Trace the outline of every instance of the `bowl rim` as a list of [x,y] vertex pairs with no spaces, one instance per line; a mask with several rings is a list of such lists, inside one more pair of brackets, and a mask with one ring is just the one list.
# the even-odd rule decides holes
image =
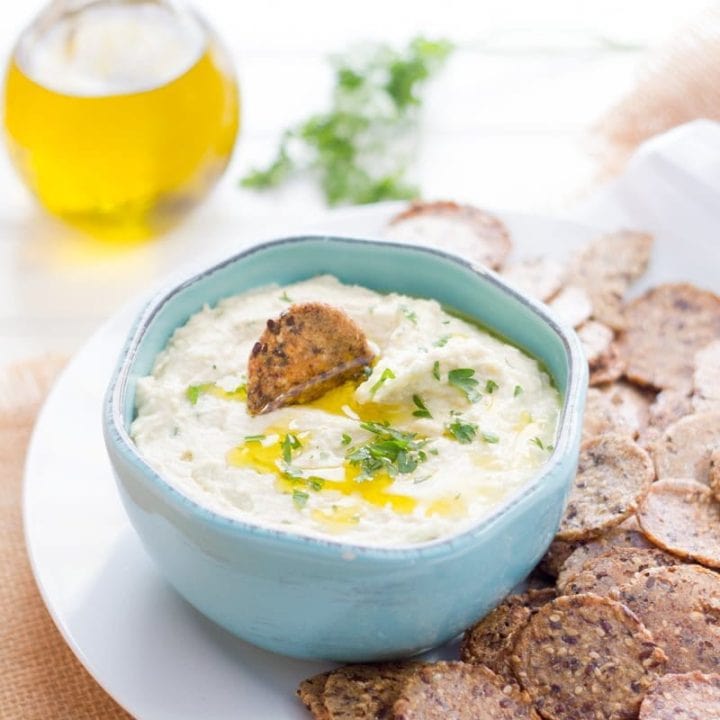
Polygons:
[[[108,451],[112,448],[162,493],[166,500],[205,523],[225,533],[281,543],[289,548],[298,545],[335,555],[340,552],[345,559],[402,560],[438,557],[456,552],[468,539],[486,532],[514,507],[538,492],[543,480],[562,464],[580,435],[581,413],[587,384],[588,368],[580,342],[573,330],[564,326],[543,304],[513,288],[491,269],[470,262],[459,256],[434,248],[385,240],[350,236],[307,233],[259,242],[211,264],[179,282],[171,282],[154,293],[136,316],[115,366],[103,402],[102,423],[105,442]],[[279,246],[317,241],[364,246],[368,249],[380,246],[407,252],[430,255],[468,270],[481,281],[489,282],[539,317],[561,341],[568,365],[567,386],[558,422],[555,446],[550,456],[530,479],[510,494],[489,513],[461,532],[422,543],[399,546],[366,545],[300,534],[294,531],[269,527],[224,515],[202,505],[177,489],[145,460],[125,428],[122,408],[132,366],[149,326],[160,311],[173,297],[205,278],[250,256]]]

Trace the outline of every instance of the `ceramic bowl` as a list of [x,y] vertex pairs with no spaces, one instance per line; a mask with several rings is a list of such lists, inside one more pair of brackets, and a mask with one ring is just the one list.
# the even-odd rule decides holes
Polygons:
[[[342,661],[365,661],[412,655],[452,638],[498,603],[538,562],[555,534],[577,465],[588,368],[576,335],[556,322],[544,307],[511,289],[489,270],[478,269],[448,254],[411,246],[344,238],[305,236],[260,244],[204,271],[154,298],[136,320],[107,392],[103,420],[105,440],[124,506],[146,549],[166,578],[188,602],[227,630],[256,645],[286,655]],[[550,372],[564,401],[554,451],[537,476],[470,529],[455,536],[407,548],[370,548],[264,528],[214,514],[177,491],[143,459],[128,434],[135,411],[136,380],[151,372],[155,357],[176,329],[204,305],[262,285],[291,283],[323,273],[331,273],[344,282],[436,300],[481,322],[538,358]]]

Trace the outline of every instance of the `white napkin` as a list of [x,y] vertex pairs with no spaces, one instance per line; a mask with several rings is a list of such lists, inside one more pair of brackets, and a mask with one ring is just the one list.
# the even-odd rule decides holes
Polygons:
[[705,120],[698,120],[678,127],[644,143],[633,156],[623,175],[569,213],[571,219],[609,231],[621,228],[644,230],[652,233],[656,238],[655,255],[672,258],[672,263],[663,262],[653,269],[653,282],[686,278],[718,291],[720,287],[720,124]]

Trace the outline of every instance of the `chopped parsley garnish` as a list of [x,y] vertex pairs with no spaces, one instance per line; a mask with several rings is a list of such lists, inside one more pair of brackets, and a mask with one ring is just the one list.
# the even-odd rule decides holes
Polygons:
[[440,365],[439,361],[436,360],[433,365],[432,371],[432,375],[435,379],[439,381],[440,379]]
[[249,435],[244,437],[244,442],[246,443],[261,442],[267,437],[263,434],[258,434],[254,435]]
[[474,377],[475,373],[475,369],[465,368],[459,368],[449,371],[448,376],[448,383],[458,389],[465,395],[469,402],[473,403],[480,399],[480,395],[476,389],[479,383]]
[[418,409],[412,413],[414,417],[423,418],[432,418],[432,416],[421,397],[415,393],[412,398],[415,405]]
[[311,489],[317,492],[322,490],[325,482],[324,479],[316,476],[312,476],[308,478],[308,483]]
[[371,395],[374,395],[385,382],[396,377],[394,373],[389,367],[383,370],[378,381],[371,387],[370,392]]
[[297,436],[291,433],[287,433],[284,437],[281,444],[283,460],[288,466],[292,461],[292,452],[302,447],[302,445]]
[[296,489],[292,490],[292,499],[295,505],[299,508],[301,508],[305,506],[309,498],[309,494],[307,492]]
[[520,385],[515,385],[514,391],[513,395],[515,396],[513,397],[517,397],[523,393],[523,387]]
[[352,442],[352,437],[348,434],[343,432],[342,436],[342,440],[341,441],[342,445],[348,445]]
[[483,431],[481,434],[483,439],[487,443],[494,444],[499,442],[499,436],[493,433]]
[[448,425],[447,428],[449,435],[462,444],[468,444],[472,442],[476,435],[478,428],[476,424],[463,422],[459,420],[456,420]]
[[414,324],[417,324],[417,314],[406,306],[402,304],[401,310],[404,315],[408,320]]
[[552,450],[554,446],[547,446],[547,449],[540,438],[536,436],[532,438],[530,442],[536,446],[541,450]]
[[293,301],[288,295],[286,291],[284,291],[280,297],[279,299],[284,302],[290,303],[294,302]]
[[488,379],[485,386],[485,390],[488,394],[492,394],[495,390],[499,388],[499,386],[494,380],[490,379]]
[[207,385],[192,385],[187,388],[186,392],[186,396],[189,401],[192,405],[196,404],[201,394],[207,390]]
[[444,347],[447,343],[449,340],[451,336],[449,335],[443,335],[437,340],[432,344],[436,347]]
[[392,427],[388,423],[370,422],[363,422],[359,426],[374,436],[365,443],[354,448],[350,448],[346,456],[351,465],[359,466],[361,473],[357,480],[364,481],[371,479],[379,472],[384,471],[391,475],[412,473],[419,464],[427,460],[427,455],[423,449],[428,441],[421,438],[415,433],[402,431]]

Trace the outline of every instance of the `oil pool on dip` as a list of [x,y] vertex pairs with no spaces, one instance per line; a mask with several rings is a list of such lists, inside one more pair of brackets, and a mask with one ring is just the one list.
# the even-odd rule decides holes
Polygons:
[[[413,545],[457,534],[482,518],[508,495],[529,481],[552,452],[561,399],[548,374],[535,359],[477,326],[446,311],[438,302],[395,294],[383,295],[362,287],[344,285],[331,276],[321,276],[282,288],[269,287],[228,298],[195,314],[174,335],[156,360],[152,374],[139,380],[137,388],[137,415],[130,432],[141,454],[172,485],[199,504],[219,514],[258,525],[360,545],[394,547]],[[347,383],[306,404],[285,407],[252,417],[246,409],[246,369],[249,352],[268,321],[295,303],[321,301],[341,309],[361,327],[377,356],[361,379]]]
[[238,128],[238,91],[233,72],[216,40],[193,15],[169,4],[99,1],[79,9],[72,4],[54,1],[21,36],[9,66],[5,86],[5,128],[12,159],[19,173],[44,206],[53,213],[96,234],[127,238],[148,236],[170,226],[208,191],[227,165]]

